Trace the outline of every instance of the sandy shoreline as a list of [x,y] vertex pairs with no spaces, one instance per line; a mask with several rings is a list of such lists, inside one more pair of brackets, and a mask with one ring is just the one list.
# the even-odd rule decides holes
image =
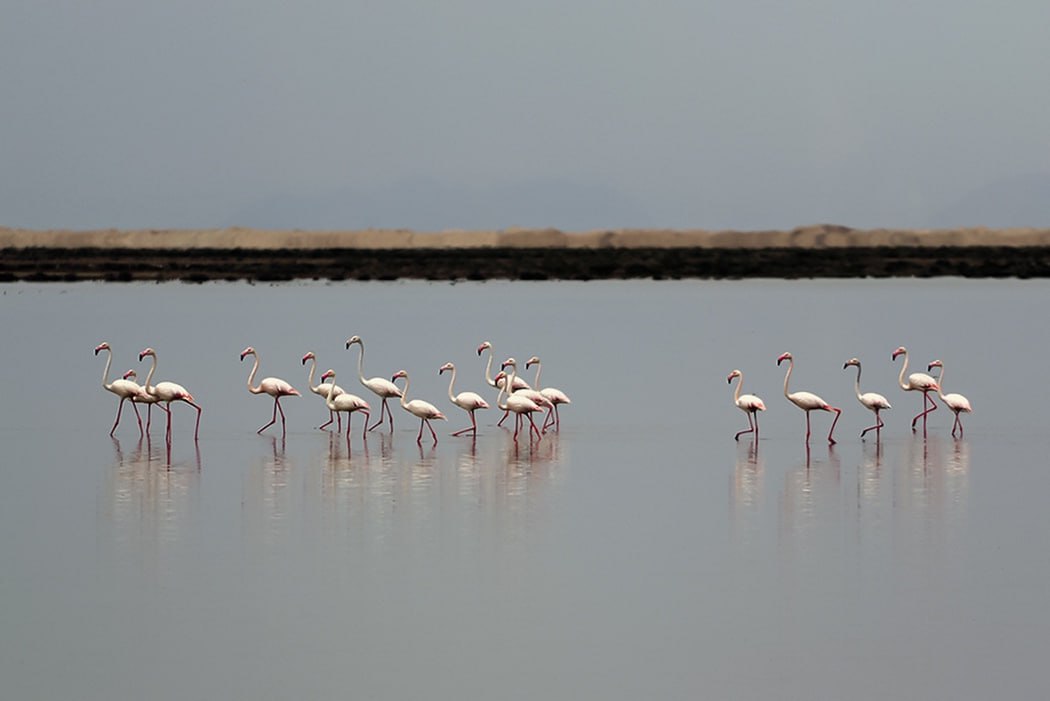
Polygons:
[[1050,229],[858,230],[825,224],[786,231],[739,232],[628,230],[569,233],[551,229],[533,230],[419,232],[396,230],[320,232],[259,230],[251,229],[46,231],[0,228],[0,281],[40,281],[237,280],[350,279],[361,280],[424,279],[428,280],[697,278],[920,277],[943,276],[986,277],[1050,277]]

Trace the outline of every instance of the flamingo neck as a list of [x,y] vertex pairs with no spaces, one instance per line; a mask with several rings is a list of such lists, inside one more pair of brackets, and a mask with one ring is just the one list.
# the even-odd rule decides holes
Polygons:
[[409,376],[406,374],[404,375],[405,383],[404,389],[400,398],[400,402],[403,407],[407,408],[407,403],[406,398],[408,394],[410,381]]
[[493,387],[497,387],[497,384],[491,375],[491,368],[493,359],[494,351],[490,346],[488,349],[489,355],[485,371],[485,377],[487,384]]
[[157,358],[155,354],[151,355],[152,363],[149,373],[148,373],[144,384],[144,388],[148,394],[154,394],[151,382],[153,376],[157,365]]
[[743,383],[743,377],[742,372],[738,377],[738,382],[735,389],[734,396],[734,403],[738,403],[741,391],[742,381]]
[[253,352],[254,360],[253,367],[248,377],[247,384],[249,392],[257,394],[262,393],[261,385],[257,387],[253,387],[252,384],[259,365],[259,359],[257,354]]
[[860,365],[857,365],[857,374],[855,382],[855,392],[858,399],[860,399],[862,395],[860,387],[861,367]]
[[311,363],[309,372],[308,377],[308,383],[311,387],[312,391],[320,388],[320,385],[314,386],[313,383],[315,374],[316,366],[316,359],[311,357]]
[[112,359],[112,354],[111,350],[107,348],[107,361],[105,365],[102,377],[102,386],[108,390],[112,388],[112,384],[108,382],[108,375],[110,370]]
[[534,383],[534,387],[538,389],[541,387],[540,381],[541,367],[542,369],[541,363],[537,362],[536,364],[537,368]]
[[[330,376],[330,383],[326,399],[326,404],[330,410],[335,410],[334,394],[336,383],[335,373]],[[311,378],[310,382],[312,383],[313,372],[311,370]]]
[[[508,392],[510,387],[512,386],[513,380],[516,376],[516,366],[512,365],[512,371],[510,375],[505,376],[503,384],[499,388],[499,392],[496,403],[498,408],[505,411],[509,410],[507,403],[500,404],[500,399],[507,393],[509,402],[509,396]],[[493,382],[493,386],[497,385]]]
[[905,382],[905,376],[908,364],[908,355],[906,350],[903,354],[904,359],[901,371],[900,372],[898,380],[900,387],[905,390],[910,390],[910,385]]
[[451,401],[455,402],[455,398],[453,388],[456,376],[456,370],[454,366],[451,369],[451,376],[448,388],[448,394]]
[[357,343],[360,347],[360,351],[358,365],[359,382],[364,386],[366,382],[363,372],[363,361],[365,350],[364,345],[362,340]]
[[944,397],[943,392],[943,386],[944,368],[943,363],[939,368],[939,373],[936,379],[936,387],[938,395],[943,400]]
[[789,361],[788,369],[787,370],[784,381],[784,395],[790,399],[789,388],[789,382],[793,369],[793,357]]

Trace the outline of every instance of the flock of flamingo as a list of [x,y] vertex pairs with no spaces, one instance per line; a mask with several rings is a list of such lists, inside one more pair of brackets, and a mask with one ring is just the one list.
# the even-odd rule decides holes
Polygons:
[[[337,421],[337,431],[342,432],[342,416],[346,415],[346,439],[350,440],[350,418],[355,411],[365,416],[362,436],[382,425],[388,417],[391,434],[394,421],[388,399],[398,398],[402,408],[421,421],[416,443],[422,443],[424,427],[428,428],[436,445],[437,435],[430,421],[448,419],[434,404],[420,399],[407,399],[410,379],[406,370],[397,371],[389,381],[383,377],[366,378],[363,369],[365,348],[361,338],[357,334],[346,341],[345,347],[359,346],[358,375],[361,384],[381,400],[380,417],[369,427],[371,408],[367,401],[336,385],[336,373],[331,368],[321,375],[320,384],[314,385],[316,355],[309,351],[300,359],[303,365],[310,361],[308,383],[311,391],[324,399],[330,419],[319,427],[323,430]],[[549,430],[560,430],[559,405],[572,403],[562,390],[551,387],[535,389],[519,375],[516,359],[507,357],[496,376],[492,377],[493,351],[490,341],[478,345],[477,354],[489,351],[484,377],[487,385],[498,390],[495,405],[505,413],[497,425],[501,426],[511,413],[515,414],[514,440],[517,439],[526,418],[529,423],[529,437],[538,440]],[[166,439],[170,445],[172,434],[171,403],[184,402],[197,411],[194,439],[198,440],[202,409],[183,385],[167,381],[151,384],[157,365],[157,352],[150,347],[139,352],[139,362],[150,356],[152,363],[144,385],[137,384],[137,372],[132,368],[110,383],[109,376],[112,360],[112,349],[106,341],[94,348],[95,356],[105,350],[108,355],[103,373],[102,387],[120,398],[115,421],[109,435],[113,436],[120,422],[124,402],[131,401],[141,433],[150,431],[152,405],[156,404],[167,414]],[[250,346],[241,351],[240,360],[252,355],[254,363],[247,379],[248,392],[274,397],[272,419],[257,430],[260,434],[275,423],[280,413],[282,433],[286,430],[286,420],[280,401],[283,396],[302,396],[291,384],[281,378],[267,377],[253,385],[260,361],[258,352]],[[439,367],[439,374],[450,373],[448,395],[451,403],[469,413],[470,425],[454,432],[452,436],[477,435],[476,410],[491,408],[479,394],[469,391],[455,393],[456,367],[450,362]],[[534,386],[540,388],[541,361],[539,357],[533,356],[526,361],[525,369],[536,366]],[[137,404],[147,404],[147,422],[144,430]],[[541,429],[537,427],[532,415],[546,411]],[[394,383],[399,379],[405,379],[403,388]]]
[[[960,413],[973,411],[969,400],[959,393],[943,394],[944,365],[939,359],[928,363],[927,373],[935,367],[940,368],[937,379],[922,372],[907,374],[908,358],[906,348],[902,346],[894,350],[891,357],[894,362],[899,356],[905,357],[897,380],[901,390],[922,392],[923,396],[923,410],[912,419],[911,426],[914,433],[918,419],[922,418],[924,438],[927,430],[926,422],[928,414],[937,409],[937,405],[930,393],[934,391],[955,415],[951,436],[963,435]],[[788,366],[784,381],[784,396],[806,414],[806,431],[805,438],[807,446],[810,438],[810,412],[817,410],[834,413],[835,417],[829,430],[828,441],[832,445],[836,443],[833,437],[834,429],[842,410],[829,404],[816,394],[804,391],[790,392],[789,385],[794,363],[792,354],[786,352],[777,357],[777,366],[787,360]],[[885,425],[880,415],[881,410],[892,408],[889,402],[883,395],[873,392],[862,393],[860,385],[861,371],[860,359],[854,357],[845,362],[842,368],[856,367],[855,391],[858,401],[875,415],[875,424],[862,430],[861,439],[871,430],[876,430],[876,441],[881,439],[881,428]],[[726,379],[731,384],[734,378],[739,378],[734,395],[734,403],[748,416],[749,428],[736,432],[735,441],[743,434],[753,433],[756,440],[758,435],[758,412],[766,409],[765,403],[757,395],[740,393],[744,375],[735,368]]]

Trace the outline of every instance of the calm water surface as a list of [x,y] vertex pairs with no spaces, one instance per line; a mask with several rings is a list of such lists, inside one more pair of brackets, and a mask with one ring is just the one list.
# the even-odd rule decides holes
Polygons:
[[[1046,394],[1050,284],[1044,281],[803,281],[387,284],[0,285],[0,387],[0,692],[12,699],[214,698],[567,699],[713,698],[930,699],[1045,698],[1050,691],[1043,663],[1050,639],[1050,580]],[[414,443],[418,423],[398,407],[394,434],[375,432],[363,443],[357,416],[351,442],[316,429],[328,413],[312,394],[286,400],[288,435],[254,433],[270,417],[271,400],[248,394],[239,351],[251,344],[261,353],[261,371],[307,389],[301,355],[312,349],[344,386],[376,403],[356,381],[357,352],[342,347],[352,333],[364,336],[366,376],[411,372],[411,394],[448,410],[438,446]],[[491,339],[498,358],[542,356],[545,382],[572,394],[560,434],[515,443],[488,411],[476,441],[446,435],[468,421],[447,399],[442,362],[458,364],[457,390],[485,391],[475,346]],[[148,344],[160,354],[157,378],[182,382],[205,408],[200,442],[192,443],[193,411],[175,406],[175,438],[169,452],[159,422],[152,440],[140,440],[131,413],[109,439],[117,399],[99,387],[104,360],[91,350],[104,339],[114,347],[114,371],[149,369],[136,356]],[[949,437],[950,412],[932,413],[927,440],[907,430],[922,398],[896,389],[891,351],[902,343],[911,350],[912,370],[941,357],[949,390],[965,393],[975,405],[962,441]],[[810,451],[802,445],[803,415],[783,398],[779,353],[796,356],[792,389],[812,390],[843,409],[834,450],[825,445],[829,417],[816,414]],[[863,389],[884,393],[893,404],[880,444],[856,437],[872,416],[856,402],[843,361],[856,354],[864,363]],[[733,406],[726,376],[734,367],[766,402],[760,442],[731,440],[747,419]]]

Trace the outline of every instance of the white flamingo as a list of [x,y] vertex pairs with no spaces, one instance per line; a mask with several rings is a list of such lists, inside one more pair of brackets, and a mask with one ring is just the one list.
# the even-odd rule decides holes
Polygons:
[[[130,400],[142,393],[142,389],[137,383],[129,381],[127,375],[120,379],[116,379],[111,382],[107,381],[112,361],[112,351],[108,342],[104,342],[95,347],[94,352],[96,356],[103,350],[108,354],[102,377],[102,387],[120,398],[116,418],[109,435],[113,436],[121,418],[122,408],[125,401]],[[140,415],[136,406],[132,402],[132,406],[137,419],[141,436],[143,429]]]
[[280,398],[286,396],[300,396],[299,392],[287,382],[281,379],[273,377],[267,377],[261,380],[258,386],[251,386],[260,363],[258,354],[253,347],[249,346],[241,352],[240,357],[241,362],[249,355],[254,356],[254,363],[247,380],[248,391],[253,394],[266,394],[274,398],[274,406],[272,420],[257,430],[258,434],[276,422],[276,418],[279,411],[282,421],[282,435],[286,429],[286,421],[284,412],[279,403]]
[[439,375],[447,370],[452,371],[448,390],[449,398],[453,403],[468,413],[472,422],[471,426],[454,432],[450,435],[458,436],[471,431],[475,437],[477,433],[475,413],[477,409],[489,409],[489,405],[481,396],[474,392],[466,391],[455,394],[453,388],[456,377],[456,369],[453,363],[449,362],[439,368]]
[[[308,360],[312,361],[310,367],[308,377],[308,384],[310,391],[319,396],[327,403],[330,388],[322,379],[321,384],[315,385],[313,384],[316,367],[316,356],[311,350],[303,356],[301,361],[304,366]],[[338,420],[337,431],[341,431],[341,413],[330,410],[330,417],[329,421],[319,426],[319,430],[323,430],[334,421]],[[335,386],[334,391],[334,396],[339,396],[345,392],[340,386]]]
[[881,437],[881,428],[885,425],[880,416],[880,411],[884,409],[890,409],[891,405],[883,395],[872,392],[862,393],[860,388],[861,364],[858,358],[855,357],[850,359],[843,365],[843,369],[853,366],[857,366],[857,374],[855,382],[855,391],[858,401],[864,406],[875,414],[876,424],[863,429],[860,436],[863,439],[866,433],[872,429],[876,430],[877,440]]
[[[370,416],[370,406],[365,400],[355,395],[346,392],[336,393],[338,388],[335,383],[336,373],[330,369],[321,375],[321,387],[327,390],[325,400],[330,412],[341,413],[347,413],[347,419],[346,439],[350,440],[351,414],[357,410],[365,415],[365,419],[362,434],[363,440],[367,434],[367,427]],[[331,378],[331,382],[325,384],[325,380]]]
[[[544,431],[553,423],[555,430],[560,431],[560,417],[558,411],[558,404],[571,404],[571,399],[562,390],[552,387],[539,389],[540,394],[551,403],[551,408],[548,412],[543,424]],[[540,376],[542,367],[539,356],[532,356],[526,363],[526,369],[535,364],[537,368],[534,383],[534,387],[543,387],[540,383]]]
[[[497,396],[497,407],[507,412],[512,412],[516,413],[515,428],[513,436],[516,442],[522,422],[522,416],[527,416],[530,423],[530,439],[532,432],[536,434],[537,440],[541,440],[541,433],[537,428],[532,417],[532,413],[544,411],[541,406],[523,394],[517,393],[507,393],[507,386],[513,386],[513,381],[516,374],[516,365],[511,364],[512,371],[509,377],[504,372],[500,373],[505,381],[500,386],[500,390]],[[501,404],[500,400],[506,393],[507,401]]]
[[833,439],[833,432],[836,424],[841,414],[841,409],[830,405],[817,395],[809,392],[802,391],[789,393],[789,382],[793,369],[793,358],[791,353],[786,352],[778,357],[777,362],[778,366],[786,359],[789,363],[784,382],[784,393],[786,398],[806,413],[806,444],[808,445],[810,434],[810,411],[817,410],[832,412],[836,414],[828,434],[828,441],[831,446],[837,442]]
[[351,345],[356,344],[360,346],[360,352],[358,366],[358,373],[360,383],[375,394],[382,400],[379,420],[367,430],[373,430],[383,423],[384,416],[389,416],[390,429],[393,434],[393,415],[388,406],[387,400],[394,397],[403,398],[403,393],[394,383],[381,377],[365,378],[363,372],[363,361],[365,349],[362,339],[357,334],[346,341],[346,349],[349,349]]
[[[494,351],[490,342],[486,340],[481,343],[476,350],[479,357],[485,349],[489,351],[489,355],[485,370],[485,380],[488,385],[497,389],[501,389],[503,381],[499,379],[499,374],[496,379],[492,377],[491,373]],[[512,391],[530,388],[527,382],[522,378],[515,376]],[[500,427],[509,415],[510,411],[506,411],[497,424]]]
[[911,428],[914,433],[917,420],[921,417],[923,421],[923,435],[926,437],[927,415],[938,408],[932,397],[929,396],[929,392],[938,390],[937,382],[930,375],[923,373],[912,373],[905,379],[908,363],[907,349],[901,345],[893,353],[891,357],[893,361],[900,355],[904,355],[904,361],[898,379],[899,386],[906,391],[920,391],[923,395],[923,410],[912,419]]
[[[158,403],[158,399],[146,391],[145,387],[141,386],[137,384],[137,373],[134,369],[130,369],[124,374],[123,379],[127,380],[133,384],[138,388],[138,393],[129,398],[135,404],[143,404],[147,405],[147,418],[145,431],[148,436],[151,426],[152,406]],[[159,408],[163,411],[167,410],[163,407]]]
[[931,362],[926,370],[930,371],[934,367],[940,367],[940,372],[936,380],[938,394],[947,407],[955,413],[955,420],[953,424],[951,435],[955,436],[956,428],[958,428],[960,439],[963,435],[963,428],[960,416],[961,412],[972,413],[972,407],[969,400],[963,395],[956,393],[942,394],[944,370],[943,363],[939,359]]
[[176,401],[181,401],[195,408],[197,412],[197,417],[194,436],[195,441],[198,440],[202,408],[196,404],[192,395],[182,386],[173,382],[160,382],[155,386],[150,384],[157,366],[157,355],[153,348],[147,348],[139,353],[139,361],[148,356],[152,358],[152,364],[143,387],[147,393],[166,405],[164,408],[167,414],[166,440],[170,443],[172,435],[172,425],[171,402]]
[[431,420],[447,420],[447,417],[432,404],[423,400],[416,399],[406,402],[410,380],[407,371],[401,370],[392,376],[391,382],[399,378],[404,378],[406,383],[400,398],[401,407],[421,420],[419,432],[417,436],[417,444],[421,444],[423,427],[425,425],[431,431],[434,443],[437,444],[437,435],[430,423]]
[[758,426],[757,411],[764,411],[766,407],[762,399],[752,394],[740,394],[743,382],[743,376],[741,370],[735,369],[727,376],[727,383],[731,383],[734,378],[740,378],[734,393],[734,404],[747,415],[749,423],[749,429],[738,431],[733,438],[739,441],[739,436],[746,433],[754,433],[756,441],[758,437]]

